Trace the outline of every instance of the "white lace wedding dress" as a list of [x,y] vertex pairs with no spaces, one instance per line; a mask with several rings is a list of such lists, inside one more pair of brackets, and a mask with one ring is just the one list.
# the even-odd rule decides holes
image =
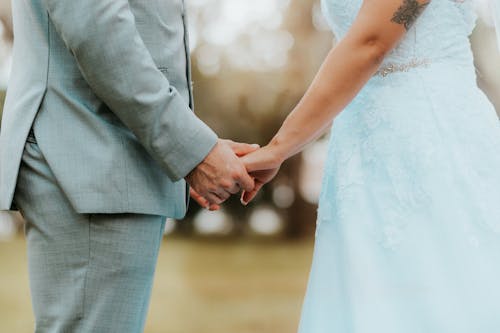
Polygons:
[[[300,326],[300,333],[500,333],[500,123],[492,105],[476,84],[476,75],[468,37],[475,25],[475,16],[470,1],[433,0],[400,44],[385,61],[380,70],[352,102],[336,119],[333,126],[320,203],[314,260]],[[324,12],[338,38],[342,38],[355,18],[363,0],[323,0]]]

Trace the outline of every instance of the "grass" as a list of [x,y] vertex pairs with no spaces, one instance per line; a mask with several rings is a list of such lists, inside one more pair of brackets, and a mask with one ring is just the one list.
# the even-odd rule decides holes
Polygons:
[[[295,333],[298,324],[302,300],[305,290],[312,252],[312,242],[308,241],[297,242],[213,241],[167,238],[162,246],[155,281],[150,309],[145,333],[221,333],[225,332],[238,333]],[[33,320],[30,305],[26,261],[25,242],[21,237],[11,241],[0,244],[0,332],[29,333],[33,331]]]

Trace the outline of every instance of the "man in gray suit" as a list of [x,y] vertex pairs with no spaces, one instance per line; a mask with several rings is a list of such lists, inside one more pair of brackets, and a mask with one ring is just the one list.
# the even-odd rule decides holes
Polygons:
[[19,209],[27,221],[26,230],[31,289],[37,332],[139,332],[143,330],[165,217],[182,218],[186,213],[187,195],[186,179],[205,205],[217,205],[241,190],[253,190],[254,183],[237,156],[253,151],[253,146],[218,139],[215,133],[191,112],[193,103],[184,0],[15,0],[13,4],[15,42],[13,70],[7,96],[0,138],[0,210]]

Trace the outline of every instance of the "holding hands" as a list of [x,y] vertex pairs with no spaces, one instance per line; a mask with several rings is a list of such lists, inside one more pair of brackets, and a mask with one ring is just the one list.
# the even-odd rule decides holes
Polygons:
[[241,143],[237,143],[230,140],[225,140],[219,139],[215,146],[203,161],[192,171],[186,177],[186,181],[191,187],[190,193],[192,198],[202,206],[208,209],[215,210],[219,209],[219,205],[226,201],[231,195],[239,193],[241,191],[250,191],[254,189],[255,183],[253,179],[248,173],[244,165],[239,157],[247,154],[259,148],[260,146]]
[[203,162],[198,165],[185,179],[191,187],[190,194],[195,201],[203,207],[212,210],[218,210],[221,204],[227,200],[230,196],[241,192],[241,203],[246,205],[255,198],[261,188],[275,177],[283,161],[269,145],[262,148],[254,144],[237,143],[230,140],[219,140],[216,145]]

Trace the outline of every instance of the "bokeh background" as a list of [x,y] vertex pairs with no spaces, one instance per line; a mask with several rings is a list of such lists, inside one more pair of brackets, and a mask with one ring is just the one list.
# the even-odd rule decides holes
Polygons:
[[[201,332],[278,333],[296,332],[312,254],[317,202],[321,183],[323,162],[326,152],[326,138],[322,138],[285,164],[280,174],[249,207],[243,208],[235,197],[218,212],[208,212],[193,204],[186,219],[182,221],[168,220],[159,261],[146,332],[189,333]],[[190,36],[193,64],[196,111],[220,136],[240,141],[264,144],[272,137],[284,118],[301,97],[328,51],[336,43],[322,16],[319,0],[187,0],[190,22]],[[0,213],[0,332],[31,333],[33,325],[29,294],[22,218],[17,214]],[[479,84],[500,110],[500,59],[488,11],[479,7],[480,20],[471,40],[475,53]],[[0,113],[8,83],[13,39],[9,0],[0,0]]]

